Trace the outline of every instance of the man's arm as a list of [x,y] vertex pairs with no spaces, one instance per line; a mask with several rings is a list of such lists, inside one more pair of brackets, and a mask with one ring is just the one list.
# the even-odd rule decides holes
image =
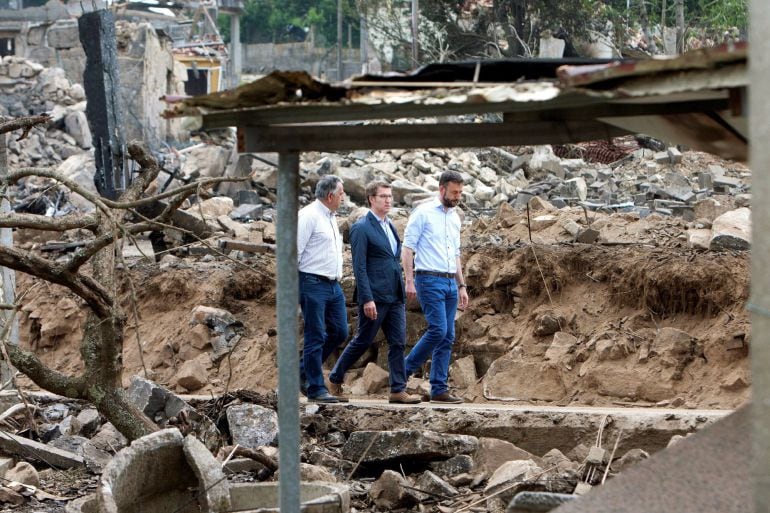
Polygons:
[[416,290],[414,282],[414,274],[413,263],[414,253],[412,249],[406,246],[402,246],[402,253],[401,257],[403,270],[405,275],[405,283],[407,299],[412,300],[416,298]]
[[350,235],[351,251],[354,274],[358,291],[357,301],[363,306],[364,314],[371,319],[376,319],[377,314],[376,307],[373,297],[367,271],[367,261],[368,241],[363,227],[356,222],[351,228]]
[[463,277],[461,257],[460,259],[459,255],[456,259],[456,273],[455,277],[458,288],[458,295],[459,301],[458,308],[463,311],[468,305],[469,299],[467,292],[467,288]]
[[297,258],[299,263],[306,247],[312,235],[315,225],[315,220],[313,216],[306,212],[298,217],[297,234]]

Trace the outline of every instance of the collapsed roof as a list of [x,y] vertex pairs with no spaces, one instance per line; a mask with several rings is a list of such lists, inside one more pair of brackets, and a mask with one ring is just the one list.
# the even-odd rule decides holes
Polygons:
[[[165,112],[167,116],[199,115],[205,128],[239,126],[245,151],[337,150],[539,144],[578,142],[640,132],[732,159],[747,159],[747,125],[744,109],[747,82],[747,43],[738,43],[690,52],[674,58],[638,61],[618,60],[501,60],[428,65],[409,75],[365,76],[339,83],[325,84],[302,72],[277,71],[257,81],[221,93],[182,99]],[[476,119],[454,122],[424,122],[424,118],[466,115],[484,116],[484,123]],[[502,119],[485,115],[502,114]]]

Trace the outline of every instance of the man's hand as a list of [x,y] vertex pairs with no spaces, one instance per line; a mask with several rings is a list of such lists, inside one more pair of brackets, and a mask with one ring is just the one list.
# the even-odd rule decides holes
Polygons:
[[469,298],[466,287],[460,287],[459,290],[459,300],[458,309],[462,311],[466,309],[469,303]]
[[413,281],[407,281],[406,284],[406,292],[407,300],[408,300],[412,301],[416,299],[417,295],[415,286]]
[[363,305],[364,314],[368,319],[375,320],[377,317],[377,312],[376,305],[374,301],[369,301]]

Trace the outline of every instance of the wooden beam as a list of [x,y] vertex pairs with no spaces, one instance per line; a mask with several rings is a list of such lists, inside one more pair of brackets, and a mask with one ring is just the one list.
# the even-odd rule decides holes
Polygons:
[[380,149],[440,147],[477,147],[536,144],[560,144],[608,138],[627,135],[628,131],[593,120],[575,120],[562,122],[544,122],[463,124],[455,123],[412,125],[303,125],[252,127],[239,127],[239,142],[244,146],[239,150],[249,152],[320,151],[346,151],[368,149]]

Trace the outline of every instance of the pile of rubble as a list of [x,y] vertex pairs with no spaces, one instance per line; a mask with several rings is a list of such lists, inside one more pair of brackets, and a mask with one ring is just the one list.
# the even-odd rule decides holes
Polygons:
[[85,94],[82,85],[70,83],[61,68],[46,68],[36,62],[15,56],[5,56],[0,64],[0,116],[20,117],[45,113],[50,114],[53,120],[46,130],[34,130],[24,139],[17,141],[13,138],[8,138],[9,164],[13,167],[39,167],[54,166],[74,155],[78,155],[91,148],[92,144],[91,134],[85,114]]
[[[616,452],[602,447],[602,431],[607,427],[603,420],[595,443],[583,444],[577,439],[568,454],[554,448],[538,456],[500,438],[441,433],[413,428],[389,430],[354,430],[349,422],[329,422],[341,411],[318,405],[303,406],[301,422],[303,426],[301,475],[303,482],[345,483],[354,509],[373,512],[415,508],[448,511],[480,507],[488,511],[503,511],[515,496],[519,504],[542,501],[552,507],[581,494],[649,456],[645,450],[634,448]],[[92,491],[97,475],[109,467],[118,453],[123,460],[137,456],[126,453],[127,440],[93,409],[75,401],[57,402],[56,397],[39,396],[28,411],[21,403],[3,413],[3,420],[20,434],[4,431],[0,437],[0,451],[9,457],[0,459],[4,479],[0,489],[0,502],[18,507],[32,500],[35,506],[67,503]],[[207,401],[197,401],[197,408],[161,386],[134,375],[128,391],[130,399],[162,429],[176,428],[184,435],[193,434],[199,441],[195,453],[202,457],[209,452],[217,457],[206,456],[208,468],[222,469],[230,482],[276,481],[280,476],[277,459],[278,425],[275,396],[263,396],[242,391]],[[77,471],[81,486],[63,488],[55,482],[56,472],[47,466]],[[157,456],[163,460],[162,471],[173,473],[181,458],[165,451]],[[135,501],[150,500],[129,487],[113,490],[114,495],[125,502],[127,493],[136,492]],[[155,442],[132,444],[133,453],[155,446]],[[115,480],[117,471],[113,468],[100,479]],[[171,433],[173,440],[181,446],[181,436]],[[30,413],[39,421],[30,427]],[[135,477],[130,480],[135,486],[143,480]],[[176,481],[172,479],[160,486],[172,486]],[[155,433],[168,442],[170,435]],[[675,435],[669,445],[683,437]]]

